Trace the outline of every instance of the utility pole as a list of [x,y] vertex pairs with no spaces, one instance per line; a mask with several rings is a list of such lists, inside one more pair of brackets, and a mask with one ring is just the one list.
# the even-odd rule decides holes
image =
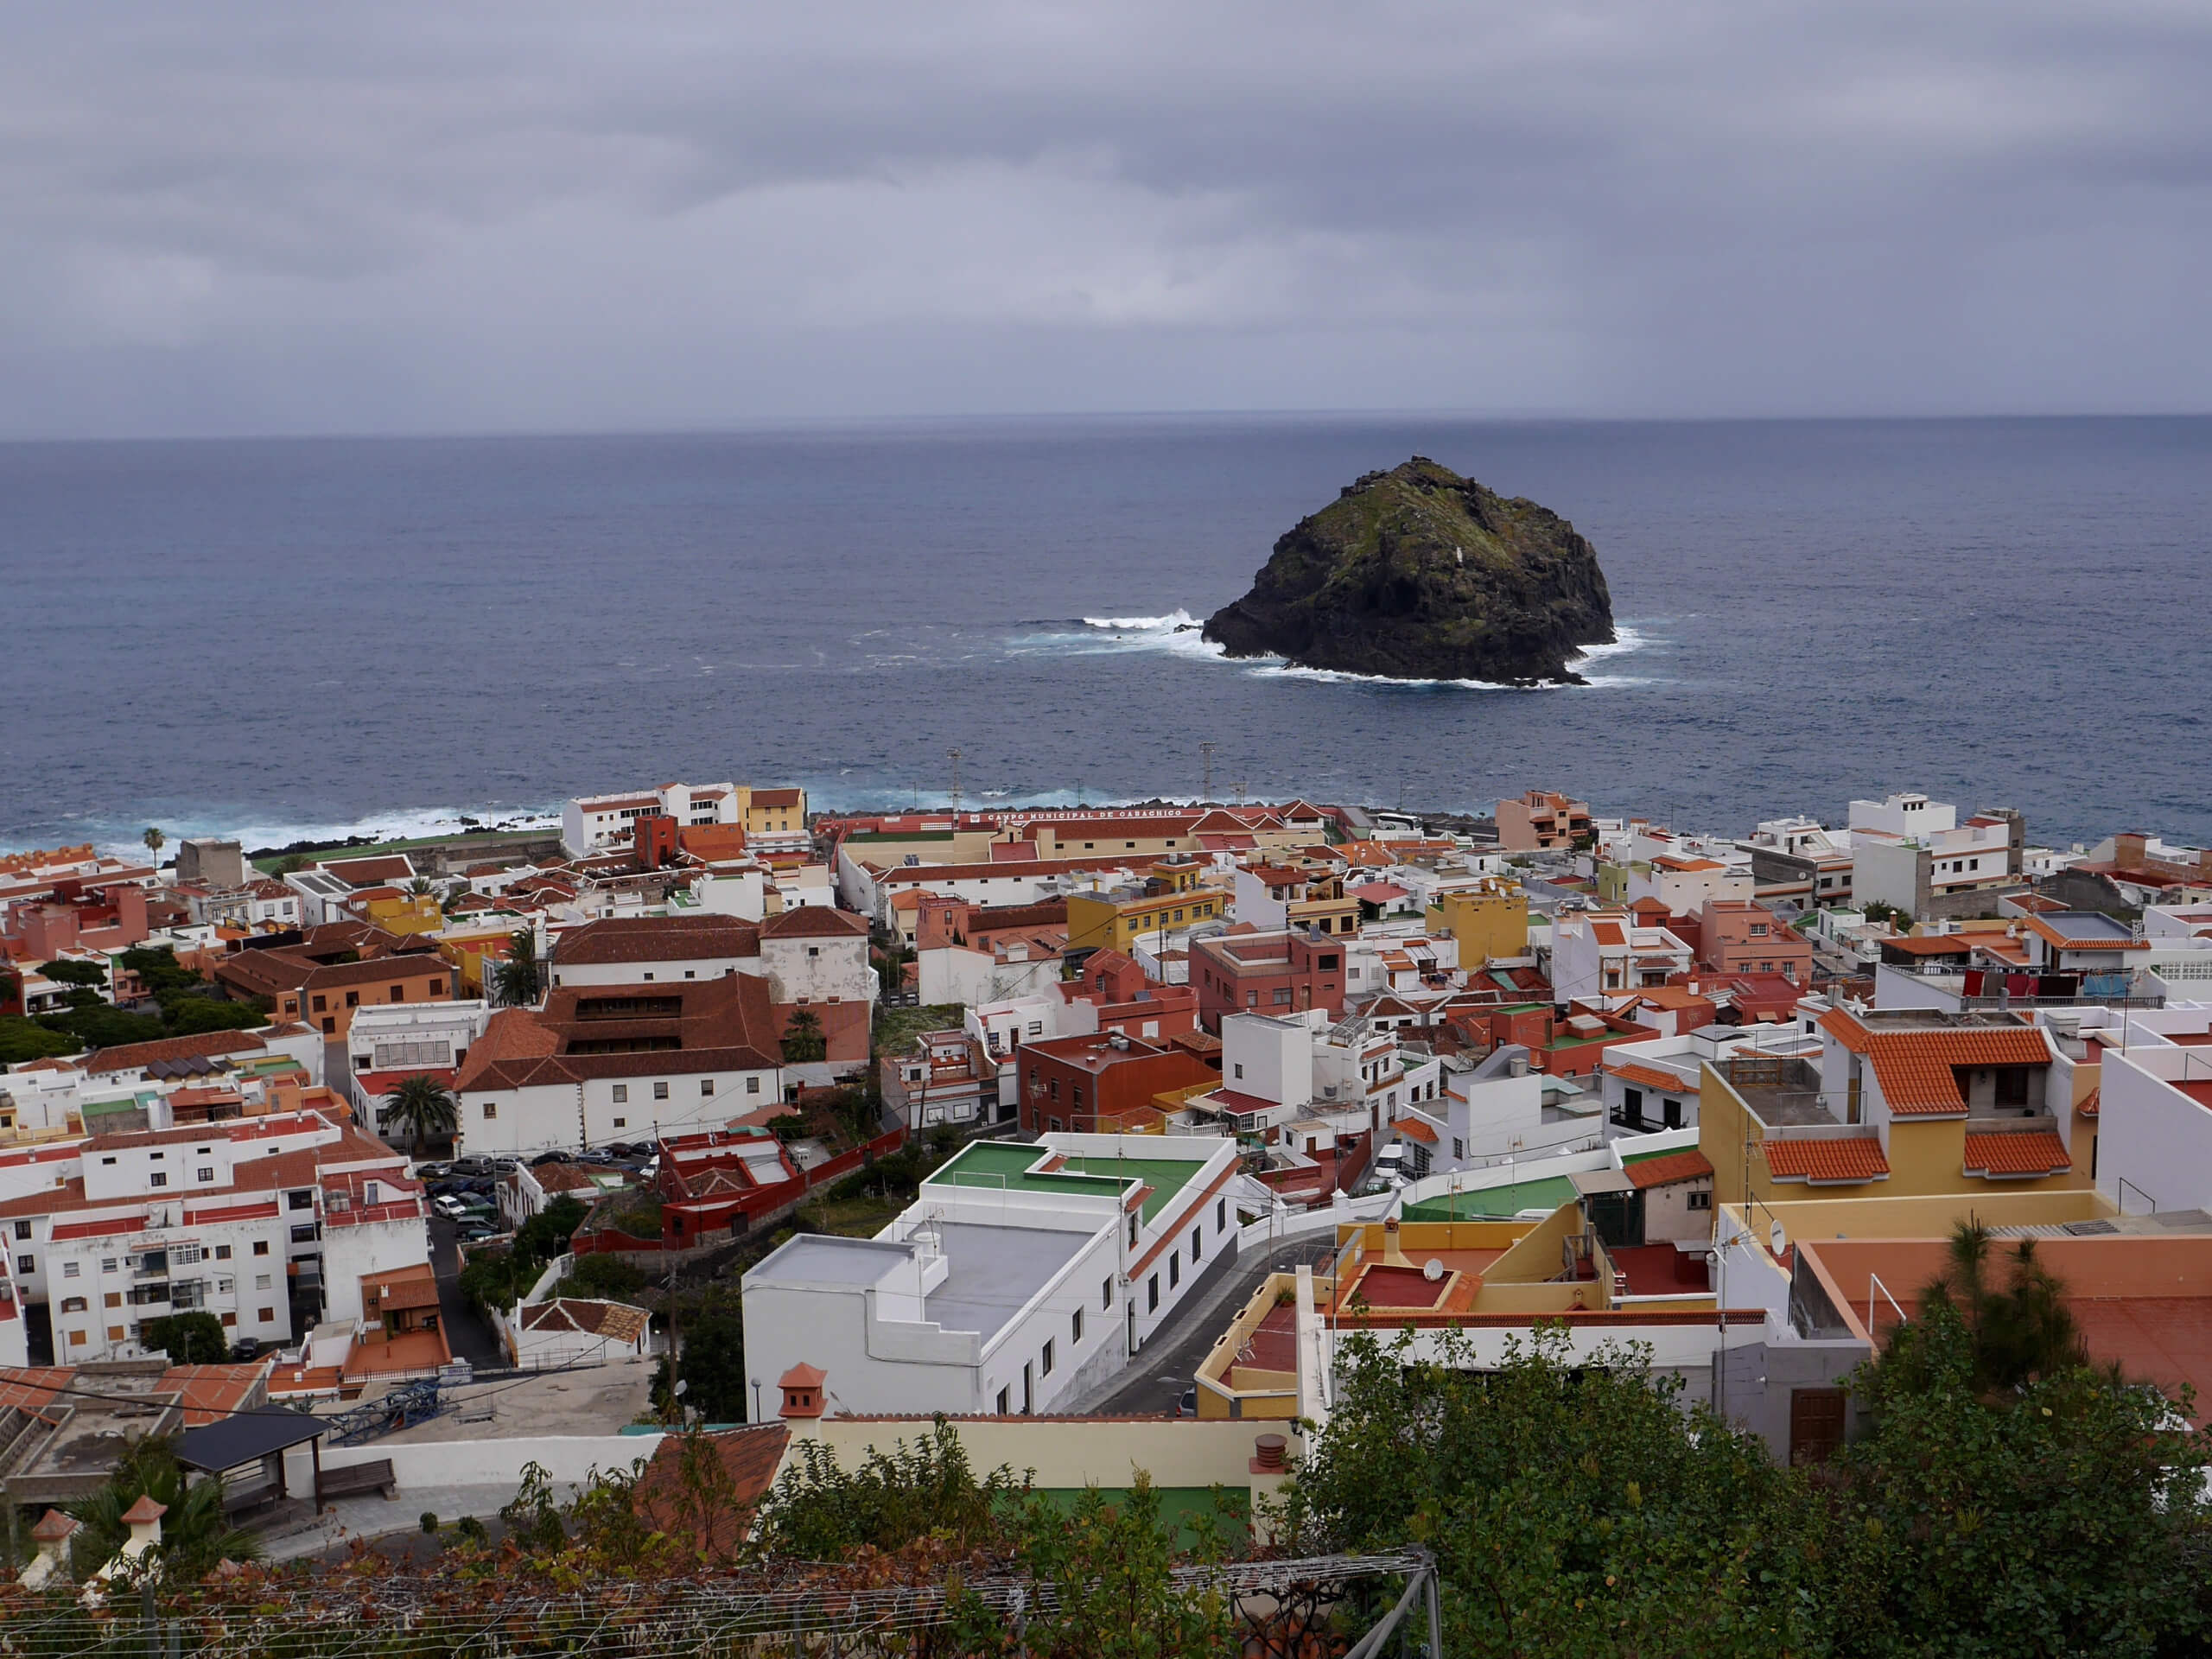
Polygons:
[[951,812],[956,830],[960,810],[961,781],[960,773],[961,748],[952,747],[947,751],[951,765]]
[[1212,798],[1212,785],[1211,779],[1213,759],[1216,745],[1213,741],[1204,741],[1199,745],[1203,764],[1202,804],[1211,804]]

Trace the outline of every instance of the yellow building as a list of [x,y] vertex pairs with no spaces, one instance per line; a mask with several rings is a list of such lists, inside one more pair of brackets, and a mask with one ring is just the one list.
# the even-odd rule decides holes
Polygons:
[[368,898],[362,907],[365,919],[391,933],[404,936],[437,932],[446,925],[446,919],[434,894],[395,893]]
[[1459,943],[1460,965],[1472,969],[1488,960],[1516,958],[1528,954],[1528,904],[1525,892],[1517,883],[1485,877],[1478,887],[1445,892],[1432,915],[1431,928],[1452,936]]
[[766,789],[740,785],[738,791],[743,826],[748,836],[803,834],[807,830],[807,806],[805,791],[797,787]]
[[1948,1014],[1929,1010],[1831,1011],[1821,1015],[1821,1059],[1741,1055],[1704,1066],[1700,1093],[1700,1145],[1714,1168],[1716,1203],[1769,1205],[1824,1196],[1960,1197],[2086,1189],[2094,1185],[2086,1143],[2074,1146],[2083,1120],[2075,1111],[2070,1074],[2058,1066],[2045,1033],[2011,1014]]
[[438,938],[435,944],[440,955],[454,968],[458,997],[484,998],[492,976],[508,958],[514,931],[525,924],[519,916],[508,914],[493,922],[473,923],[447,928]]
[[1203,922],[1221,919],[1228,906],[1225,893],[1199,884],[1204,866],[1195,858],[1164,858],[1154,863],[1143,886],[1093,893],[1071,893],[1068,899],[1068,935],[1070,949],[1104,949],[1127,952]]

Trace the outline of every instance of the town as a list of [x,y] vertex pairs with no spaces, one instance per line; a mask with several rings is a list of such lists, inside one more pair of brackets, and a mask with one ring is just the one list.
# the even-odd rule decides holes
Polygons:
[[[1691,830],[1535,787],[1473,820],[1306,803],[818,812],[801,788],[670,783],[568,802],[556,827],[283,855],[148,830],[142,849],[54,847],[0,857],[0,1483],[37,1547],[10,1558],[29,1586],[67,1570],[73,1520],[142,1434],[165,1435],[271,1560],[500,1516],[531,1465],[560,1496],[635,1460],[652,1476],[702,1432],[717,1451],[736,1528],[792,1469],[864,1464],[937,1433],[1052,1491],[1150,1490],[1173,1510],[1218,1502],[1262,1545],[1373,1348],[1476,1376],[1540,1348],[1579,1370],[1624,1353],[1793,1469],[1826,1465],[1864,1431],[1869,1402],[1851,1382],[1911,1321],[1965,1229],[1997,1252],[2029,1240],[2092,1364],[2120,1367],[2198,1428],[2212,1357],[2212,854],[2133,827],[2065,849],[2039,845],[2024,814],[1894,791],[1836,813]],[[160,1541],[161,1517],[137,1511],[118,1561]]]

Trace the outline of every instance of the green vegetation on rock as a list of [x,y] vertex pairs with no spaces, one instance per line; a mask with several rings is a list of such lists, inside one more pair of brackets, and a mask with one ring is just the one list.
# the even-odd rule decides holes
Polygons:
[[1278,656],[1306,667],[1397,678],[1471,679],[1503,684],[1581,681],[1569,665],[1584,646],[1614,640],[1609,591],[1593,548],[1567,522],[1533,501],[1504,498],[1432,461],[1417,456],[1394,469],[1366,474],[1281,538],[1248,594],[1209,618],[1203,632],[1234,657]]

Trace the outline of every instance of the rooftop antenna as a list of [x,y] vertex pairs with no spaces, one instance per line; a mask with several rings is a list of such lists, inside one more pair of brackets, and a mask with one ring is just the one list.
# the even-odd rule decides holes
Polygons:
[[1203,764],[1203,776],[1201,804],[1211,804],[1212,797],[1212,767],[1216,742],[1204,740],[1199,745]]
[[950,788],[951,812],[957,830],[960,807],[961,784],[960,772],[961,748],[952,747],[947,751],[951,766],[951,785]]

